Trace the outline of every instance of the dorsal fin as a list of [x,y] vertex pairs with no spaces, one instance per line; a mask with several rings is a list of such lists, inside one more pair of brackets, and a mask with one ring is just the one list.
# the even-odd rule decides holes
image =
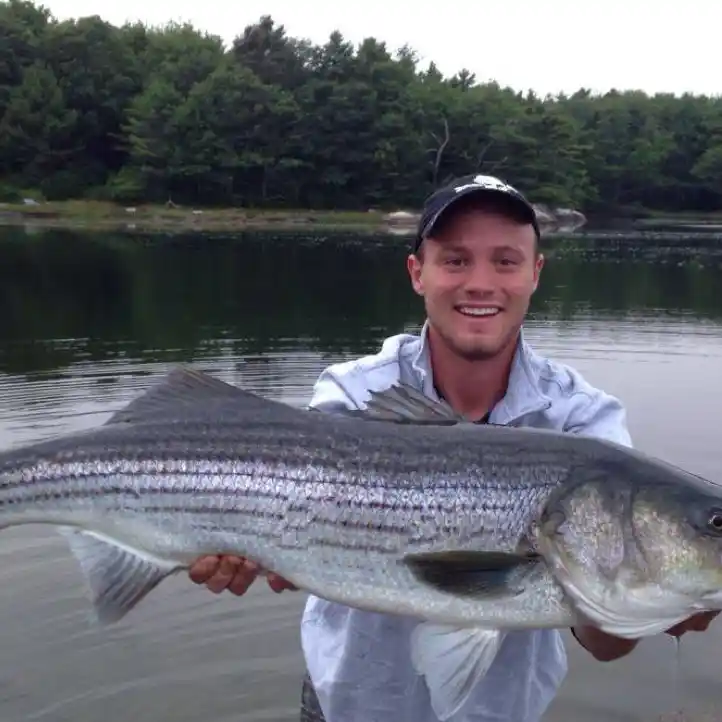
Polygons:
[[388,421],[396,423],[427,425],[453,425],[461,423],[470,423],[465,417],[459,414],[445,401],[436,401],[427,397],[421,392],[409,385],[402,382],[383,390],[377,391],[370,391],[370,398],[365,408],[351,411],[350,415],[369,420]]
[[172,413],[182,409],[186,415],[194,411],[198,414],[202,415],[219,402],[237,402],[247,408],[252,405],[267,409],[271,405],[280,403],[262,397],[211,376],[205,372],[181,366],[173,369],[154,386],[114,413],[106,424],[143,422],[158,419],[167,419]]

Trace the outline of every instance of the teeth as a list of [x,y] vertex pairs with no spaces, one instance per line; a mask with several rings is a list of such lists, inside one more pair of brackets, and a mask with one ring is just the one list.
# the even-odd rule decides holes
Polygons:
[[462,313],[466,315],[479,316],[486,316],[495,315],[500,310],[496,307],[490,308],[476,308],[462,307],[458,309]]

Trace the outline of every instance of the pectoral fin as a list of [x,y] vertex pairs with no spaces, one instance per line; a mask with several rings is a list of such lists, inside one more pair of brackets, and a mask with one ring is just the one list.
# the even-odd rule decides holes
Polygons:
[[163,580],[182,566],[176,563],[141,555],[138,551],[119,546],[112,540],[72,527],[59,527],[58,531],[66,538],[72,553],[77,560],[90,590],[91,601],[99,622],[105,626],[119,621],[127,614],[151,591]]
[[408,554],[402,559],[419,581],[447,593],[467,597],[485,597],[515,595],[522,591],[524,578],[544,563],[541,557],[533,553],[525,554],[467,551],[453,551]]
[[448,719],[463,707],[473,690],[482,681],[498,652],[504,637],[504,632],[492,629],[462,628],[424,622],[414,628],[411,637],[411,659],[416,672],[423,676],[429,691],[431,704],[435,714],[442,722]]

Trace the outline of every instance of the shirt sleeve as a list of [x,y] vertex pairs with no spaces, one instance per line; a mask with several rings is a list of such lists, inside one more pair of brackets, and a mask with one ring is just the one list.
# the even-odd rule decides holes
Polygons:
[[333,413],[358,408],[358,404],[354,402],[353,396],[344,383],[330,368],[326,368],[319,376],[314,385],[312,396],[308,406],[325,412]]

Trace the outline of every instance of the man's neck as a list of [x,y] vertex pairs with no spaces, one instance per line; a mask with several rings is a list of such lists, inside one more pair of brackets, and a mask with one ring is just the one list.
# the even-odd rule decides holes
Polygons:
[[437,391],[455,410],[470,420],[478,420],[485,416],[505,396],[512,363],[519,339],[519,335],[498,354],[487,359],[471,360],[458,356],[438,337],[432,327],[428,328],[428,339],[432,373]]

